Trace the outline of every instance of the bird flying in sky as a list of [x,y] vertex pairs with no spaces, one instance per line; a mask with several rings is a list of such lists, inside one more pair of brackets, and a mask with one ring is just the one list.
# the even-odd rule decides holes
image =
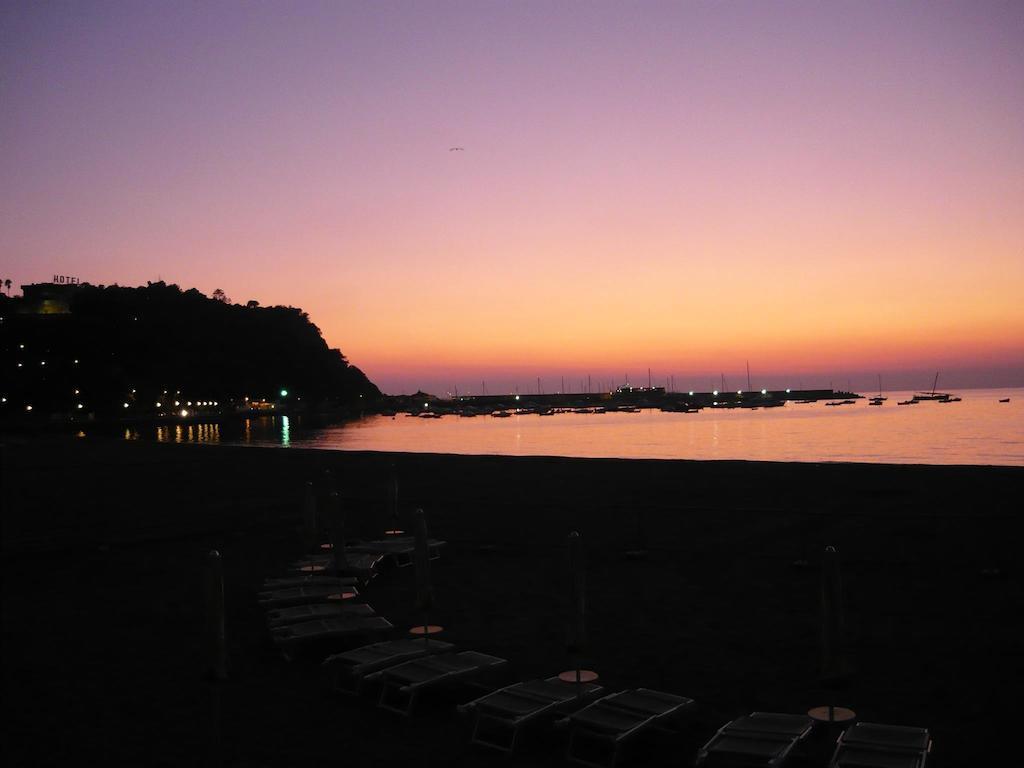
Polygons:
[[452,147],[448,149],[450,152],[457,151],[464,151],[464,147]]

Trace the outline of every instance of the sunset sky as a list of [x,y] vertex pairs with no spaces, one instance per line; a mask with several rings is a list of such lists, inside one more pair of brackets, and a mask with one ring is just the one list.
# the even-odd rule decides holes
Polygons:
[[744,386],[748,359],[756,386],[874,386],[880,372],[890,387],[927,388],[938,369],[949,386],[1024,385],[1024,2],[944,2],[492,3],[5,3],[0,10],[0,274],[19,285],[66,274],[94,283],[137,285],[161,279],[208,293],[220,287],[234,300],[300,306],[344,354],[386,392],[507,390],[593,381],[676,377],[677,389],[710,388],[722,373]]

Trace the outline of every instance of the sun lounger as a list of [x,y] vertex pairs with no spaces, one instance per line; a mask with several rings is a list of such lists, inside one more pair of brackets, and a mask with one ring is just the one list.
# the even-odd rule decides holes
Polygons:
[[353,603],[342,601],[316,603],[277,609],[267,610],[267,620],[270,627],[274,628],[286,625],[327,618],[358,617],[366,617],[375,615],[375,611],[370,605],[363,603]]
[[425,689],[456,682],[468,682],[506,666],[507,660],[485,654],[469,651],[441,654],[405,662],[365,677],[371,679],[379,678],[382,683],[378,706],[405,715],[411,714],[418,696]]
[[579,685],[562,681],[556,676],[543,680],[533,680],[510,685],[481,697],[458,708],[461,713],[473,715],[475,719],[471,740],[473,744],[494,748],[507,753],[514,751],[520,730],[526,724],[544,717],[564,713],[570,709],[580,707],[602,692],[603,688],[596,684],[588,683]]
[[[415,540],[413,536],[398,536],[387,539],[367,541],[354,544],[346,548],[346,553],[373,553],[391,559],[397,567],[409,567],[414,563]],[[439,549],[448,543],[442,540],[429,539],[428,544],[428,551],[432,560],[440,557]]]
[[932,744],[928,730],[923,728],[883,725],[863,722],[855,724],[840,736],[836,749],[829,768],[925,768]]
[[358,590],[354,587],[345,587],[341,588],[329,586],[305,586],[259,593],[260,603],[268,608],[276,608],[328,601],[341,594],[348,593],[358,596]]
[[805,715],[755,712],[747,716],[738,718],[726,724],[699,750],[696,765],[711,768],[718,766],[725,768],[776,768],[785,764],[794,752],[810,735],[813,727],[813,720]]
[[306,641],[319,641],[365,635],[392,629],[393,625],[381,616],[372,616],[370,617],[342,617],[314,620],[275,628],[271,630],[272,639],[276,644],[284,646]]
[[292,563],[292,570],[301,573],[307,573],[311,575],[328,576],[364,575],[373,571],[384,557],[380,552],[350,552],[346,549],[346,567],[340,572],[335,571],[334,560],[331,555],[314,556],[301,559]]
[[311,575],[276,578],[265,579],[263,586],[264,591],[268,591],[305,586],[332,586],[336,587],[355,586],[359,583],[359,579],[350,576],[342,577]]
[[[566,754],[568,760],[597,768],[612,768],[616,763],[622,744],[643,731],[650,729],[665,731],[667,723],[692,707],[695,703],[692,699],[642,688],[607,695],[561,721],[571,729]],[[580,741],[589,742],[608,749],[609,754],[607,762],[599,763],[583,758],[576,751]]]
[[371,644],[327,657],[322,663],[331,669],[333,690],[357,695],[361,692],[363,682],[367,676],[389,667],[408,661],[435,654],[452,652],[454,646],[450,643],[431,639],[425,640],[402,639]]

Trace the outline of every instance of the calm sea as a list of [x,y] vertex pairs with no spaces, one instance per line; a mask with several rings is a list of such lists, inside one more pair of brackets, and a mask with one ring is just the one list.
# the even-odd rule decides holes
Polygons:
[[373,416],[325,428],[306,428],[299,417],[261,417],[230,424],[197,424],[126,430],[125,437],[165,441],[236,444],[350,450],[512,455],[681,459],[742,459],[746,460],[953,464],[1024,465],[1024,389],[960,390],[961,403],[924,402],[906,406],[896,405],[914,393],[890,392],[883,406],[869,406],[866,399],[847,406],[829,407],[822,402],[756,410],[704,410],[696,414],[668,413],[650,409],[637,413],[519,415],[508,418],[446,416],[440,419]]

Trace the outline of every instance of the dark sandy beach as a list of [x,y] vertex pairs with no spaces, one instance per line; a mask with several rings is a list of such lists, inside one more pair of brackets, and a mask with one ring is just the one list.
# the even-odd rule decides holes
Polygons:
[[[998,765],[1015,738],[1017,689],[1024,666],[1021,638],[1020,504],[1024,468],[835,465],[401,455],[155,444],[95,440],[10,438],[3,447],[3,674],[6,765],[201,765],[212,748],[212,687],[204,681],[203,562],[209,549],[224,555],[230,674],[219,690],[222,711],[221,762],[237,766],[503,765],[501,756],[472,749],[451,698],[429,699],[409,721],[376,709],[371,699],[339,698],[328,691],[318,665],[284,662],[269,643],[256,593],[264,576],[280,575],[300,551],[302,484],[331,469],[350,511],[353,533],[378,533],[384,526],[385,483],[391,462],[398,466],[403,508],[424,508],[433,535],[450,542],[433,571],[445,640],[510,659],[514,679],[550,675],[568,667],[564,649],[565,535],[580,530],[587,546],[590,647],[587,661],[610,690],[643,685],[692,697],[701,705],[683,738],[643,740],[625,755],[626,764],[689,765],[697,747],[725,720],[753,710],[800,712],[829,700],[817,680],[819,559],[825,544],[838,546],[843,559],[849,646],[855,672],[850,687],[833,697],[867,721],[930,727],[938,766]],[[416,621],[411,568],[385,572],[364,590],[365,599],[400,630]],[[525,742],[516,765],[563,765],[564,734],[540,729]],[[647,548],[645,559],[626,559],[626,550]]]

